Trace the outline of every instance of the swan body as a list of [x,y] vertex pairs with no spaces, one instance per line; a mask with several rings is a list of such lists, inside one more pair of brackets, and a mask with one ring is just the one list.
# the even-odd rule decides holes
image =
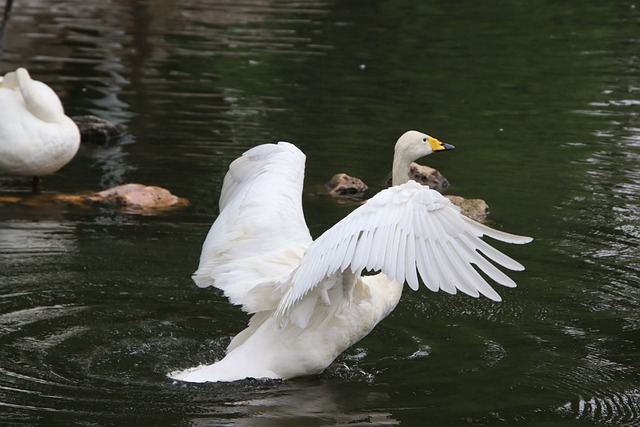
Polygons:
[[[415,290],[419,288],[419,276],[428,289],[454,294],[459,290],[476,298],[481,294],[498,302],[500,297],[471,264],[476,266],[495,282],[511,288],[516,284],[489,260],[512,270],[525,269],[521,264],[491,247],[480,238],[485,235],[509,243],[528,243],[532,238],[509,234],[486,227],[465,217],[442,194],[407,179],[410,162],[429,153],[454,148],[422,133],[409,130],[396,143],[392,175],[393,186],[380,192],[313,241],[304,220],[301,198],[305,155],[293,145],[285,142],[261,145],[250,149],[232,163],[225,178],[220,198],[220,213],[204,241],[199,267],[192,278],[199,287],[216,286],[231,300],[253,315],[247,328],[233,338],[223,359],[211,365],[205,365],[169,374],[172,379],[193,382],[233,381],[248,378],[289,378],[322,372],[342,352],[365,336],[397,306],[405,283]],[[373,275],[362,275],[364,270],[381,272]]]
[[40,81],[32,80],[27,70],[19,67],[16,71],[7,73],[0,81],[0,172],[12,175],[39,177],[53,173],[61,168],[75,156],[80,144],[80,135],[78,127],[65,113],[59,98],[51,88]]

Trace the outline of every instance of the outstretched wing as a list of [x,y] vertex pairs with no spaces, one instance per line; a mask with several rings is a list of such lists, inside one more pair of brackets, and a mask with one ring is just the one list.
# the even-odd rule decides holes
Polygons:
[[302,256],[312,240],[304,220],[301,197],[303,184],[305,155],[292,144],[283,142],[276,144],[266,144],[254,147],[232,162],[225,177],[219,203],[220,213],[211,228],[203,245],[199,267],[192,277],[199,287],[214,286],[222,290],[232,303],[242,305],[244,310],[250,313],[275,309],[278,302],[271,298],[277,282],[286,277],[297,267]]
[[532,238],[513,235],[489,228],[465,217],[441,194],[410,180],[404,184],[383,190],[319,237],[308,249],[298,268],[291,278],[292,285],[280,302],[276,315],[281,318],[311,290],[332,274],[349,269],[352,273],[359,274],[364,270],[380,270],[391,279],[401,283],[407,282],[412,289],[417,290],[419,286],[418,274],[427,287],[433,291],[441,290],[454,294],[459,290],[477,298],[481,294],[495,301],[501,301],[500,297],[472,265],[477,267],[499,284],[509,287],[516,285],[510,278],[488,261],[490,260],[512,270],[524,270],[521,264],[488,245],[480,238],[485,235],[504,242],[520,244],[530,242]]

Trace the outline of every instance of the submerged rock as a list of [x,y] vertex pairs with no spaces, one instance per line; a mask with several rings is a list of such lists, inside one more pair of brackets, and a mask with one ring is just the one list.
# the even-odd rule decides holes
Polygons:
[[120,209],[129,213],[150,214],[169,209],[177,208],[188,205],[188,201],[172,194],[169,190],[155,186],[148,186],[141,184],[124,184],[97,193],[77,194],[73,195],[65,194],[27,194],[23,196],[14,194],[4,196],[0,194],[0,206],[17,204],[22,206],[41,207],[64,204],[84,207],[95,205]]
[[363,181],[358,178],[352,177],[344,173],[340,173],[333,176],[330,181],[325,184],[325,187],[329,193],[331,195],[335,197],[341,197],[361,199],[364,197],[364,192],[369,188]]
[[[340,173],[333,176],[330,181],[325,184],[325,188],[331,196],[343,198],[351,198],[360,199],[364,198],[364,192],[369,188],[363,181],[358,178],[350,176],[344,173]],[[449,182],[440,172],[433,168],[412,162],[410,166],[409,179],[413,180],[423,185],[428,186],[434,190],[441,191],[450,186]],[[387,181],[387,186],[391,186],[391,175],[389,174]]]
[[[408,175],[410,179],[437,191],[441,191],[449,187],[450,183],[439,171],[433,168],[412,162],[410,166],[410,170]],[[387,186],[391,186],[391,174],[388,175],[387,182]]]
[[[332,178],[325,186],[330,195],[338,198],[347,199],[355,199],[360,200],[364,199],[364,193],[368,188],[366,184],[358,178],[352,177],[344,173],[340,173],[333,176]],[[433,168],[415,163],[410,165],[409,178],[419,183],[437,191],[441,191],[449,187],[450,183],[440,172]],[[481,199],[466,199],[460,196],[450,195],[445,195],[452,203],[460,208],[462,214],[478,222],[485,222],[489,214],[489,208],[487,203]],[[387,185],[391,186],[391,175],[387,181]]]
[[483,199],[466,199],[460,196],[450,195],[445,195],[451,202],[460,208],[462,214],[478,222],[485,222],[489,213],[489,206]]
[[180,204],[180,199],[165,189],[157,186],[147,186],[140,184],[126,184],[99,192],[90,198],[91,202],[106,204],[111,204],[129,209],[139,210],[160,209],[171,207]]
[[93,143],[104,144],[116,142],[126,133],[126,129],[123,125],[111,122],[96,116],[90,115],[84,115],[82,116],[75,116],[71,118],[76,124],[80,131],[82,143]]
[[449,187],[450,185],[449,181],[437,170],[433,168],[412,162],[410,166],[409,178],[423,185],[428,186],[432,189],[439,191],[443,190]]

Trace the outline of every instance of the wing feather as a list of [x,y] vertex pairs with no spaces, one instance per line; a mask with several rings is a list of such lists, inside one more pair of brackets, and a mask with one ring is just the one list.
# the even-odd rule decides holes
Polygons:
[[[471,262],[468,256],[463,257],[465,258],[460,258],[459,267],[464,280],[474,283],[475,288],[482,294],[495,301],[501,301],[501,297],[495,291],[484,278],[475,271],[470,262]],[[454,239],[450,242],[453,247],[454,252],[462,256],[469,253],[460,244],[456,239]],[[491,267],[495,268],[491,264],[487,262]],[[498,281],[497,282],[504,285],[505,284]]]
[[465,235],[461,235],[459,240],[461,241],[460,248],[465,251],[468,255],[469,262],[476,265],[493,280],[507,287],[515,287],[516,285],[514,281],[479,254],[475,249],[472,241],[468,239]]
[[305,155],[292,144],[281,142],[277,144],[266,144],[254,147],[232,162],[224,179],[219,203],[220,213],[210,229],[202,248],[199,267],[192,277],[199,287],[214,286],[222,290],[232,303],[242,305],[244,310],[250,313],[275,308],[279,301],[262,297],[272,293],[298,265],[303,254],[312,241],[302,213],[302,192]]
[[440,280],[440,289],[455,296],[457,291],[452,279],[452,271],[449,269],[443,268],[446,264],[446,260],[443,255],[444,255],[440,244],[440,240],[430,240],[428,241],[431,259],[435,261],[432,267],[436,270]]
[[391,227],[389,236],[390,240],[386,243],[384,260],[382,265],[386,272],[387,277],[391,280],[396,280],[396,274],[397,252],[392,249],[397,248],[398,244],[398,237],[399,232],[397,227]]
[[404,269],[406,273],[406,280],[409,286],[415,291],[419,289],[419,283],[416,268],[416,251],[415,242],[416,238],[413,232],[411,232],[407,235],[406,242],[406,249],[407,255],[404,260],[405,264]]
[[469,218],[462,216],[461,215],[461,219],[466,222],[470,229],[475,231],[475,235],[479,237],[485,235],[494,239],[508,243],[523,244],[531,242],[533,238],[525,236],[521,236],[503,232],[486,226],[482,224],[472,220]]
[[[351,235],[349,239],[348,245],[346,249],[344,258],[342,262],[340,270],[344,272],[351,263],[357,242],[358,235]],[[327,271],[332,267],[329,265]]]
[[460,255],[452,249],[449,241],[440,243],[442,251],[445,256],[442,267],[449,272],[449,283],[459,290],[473,297],[479,297],[477,286],[481,278],[475,276],[467,278],[463,273],[465,263],[460,259]]
[[[299,265],[290,278],[290,286],[280,302],[275,315],[281,319],[287,315],[288,311],[321,282],[335,273],[350,270],[358,276],[364,270],[379,270],[391,279],[402,283],[406,281],[412,289],[418,289],[419,279],[432,291],[442,290],[454,294],[459,290],[475,297],[481,294],[493,300],[500,301],[500,297],[474,266],[499,284],[510,287],[515,286],[513,281],[489,261],[494,262],[508,269],[517,271],[524,269],[521,264],[492,247],[480,238],[484,235],[504,242],[521,244],[531,241],[530,237],[518,236],[489,228],[465,217],[442,194],[409,180],[409,182],[382,191],[323,234],[310,245]],[[324,264],[320,270],[317,260]]]
[[356,271],[360,271],[365,268],[368,260],[368,256],[371,250],[370,231],[365,229],[361,234],[354,252],[353,258],[351,262],[352,270]]
[[476,241],[477,249],[480,251],[487,257],[493,261],[511,270],[516,271],[520,271],[524,270],[524,266],[510,257],[506,255],[494,248],[489,245],[485,242],[479,239]]
[[417,237],[416,238],[419,248],[416,265],[417,264],[419,274],[428,289],[434,292],[438,291],[440,287],[439,285],[440,281],[434,268],[430,267],[433,263],[431,262],[428,248],[425,240]]

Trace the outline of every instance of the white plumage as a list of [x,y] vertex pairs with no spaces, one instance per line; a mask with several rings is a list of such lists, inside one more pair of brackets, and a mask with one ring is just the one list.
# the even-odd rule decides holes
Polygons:
[[12,175],[39,177],[53,173],[64,166],[75,156],[80,144],[80,133],[77,126],[65,113],[59,98],[51,88],[40,81],[32,80],[27,70],[19,67],[16,71],[8,73],[0,79],[0,172]]
[[[459,290],[476,298],[481,294],[497,302],[501,298],[473,266],[501,285],[512,287],[516,284],[488,260],[512,270],[523,270],[522,265],[488,245],[480,237],[487,236],[507,243],[528,243],[532,238],[513,235],[492,229],[466,218],[442,194],[407,179],[410,162],[433,152],[454,148],[422,133],[409,130],[396,143],[392,175],[393,187],[380,192],[313,241],[305,224],[301,201],[305,155],[293,145],[285,142],[262,145],[249,150],[231,164],[225,179],[220,199],[220,212],[204,243],[199,267],[193,277],[198,287],[214,286],[222,290],[232,303],[253,314],[248,327],[232,340],[223,359],[216,363],[169,374],[172,378],[190,382],[232,381],[250,377],[289,378],[321,372],[343,351],[369,333],[399,302],[405,280],[414,291],[419,288],[419,276],[429,290],[454,294]],[[361,275],[364,270],[381,272],[374,275]]]

